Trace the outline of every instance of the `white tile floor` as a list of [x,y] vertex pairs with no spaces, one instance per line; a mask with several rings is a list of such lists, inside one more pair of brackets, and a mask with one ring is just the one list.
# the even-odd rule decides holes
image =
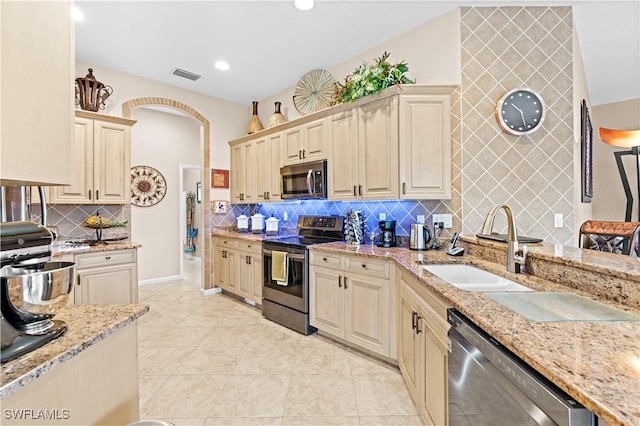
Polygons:
[[220,294],[204,296],[199,293],[199,259],[185,256],[186,280],[144,286],[139,289],[140,302],[150,304],[151,310],[139,320],[140,419],[163,419],[179,425],[417,425],[421,423],[397,368],[369,357],[318,335],[304,336],[262,318],[259,310]]

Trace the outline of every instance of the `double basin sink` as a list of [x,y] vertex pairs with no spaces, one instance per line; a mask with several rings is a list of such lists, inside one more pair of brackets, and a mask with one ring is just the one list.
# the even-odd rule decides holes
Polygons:
[[529,320],[537,322],[572,321],[640,321],[640,317],[610,306],[572,293],[558,292],[537,292],[530,288],[508,279],[484,270],[469,265],[453,264],[435,264],[431,265],[422,265],[422,268],[453,286],[466,291],[479,292]]

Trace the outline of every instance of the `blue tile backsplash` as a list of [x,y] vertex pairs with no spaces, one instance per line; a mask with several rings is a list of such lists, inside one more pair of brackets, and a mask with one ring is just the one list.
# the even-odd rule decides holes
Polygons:
[[[267,217],[273,216],[279,220],[279,229],[281,233],[288,232],[296,232],[298,216],[302,214],[313,215],[338,215],[344,217],[347,212],[352,209],[362,211],[366,222],[365,230],[368,236],[371,232],[379,233],[378,220],[380,213],[386,213],[386,220],[396,220],[397,224],[396,231],[397,236],[409,236],[411,225],[417,222],[417,215],[425,215],[425,223],[432,225],[432,213],[452,213],[440,200],[403,200],[381,201],[354,201],[350,202],[309,200],[300,200],[277,203],[254,204],[248,205],[234,204],[228,213],[223,215],[216,214],[212,215],[212,226],[236,226],[236,217],[242,214],[249,216],[258,212]],[[286,222],[284,218],[285,211],[288,216]]]

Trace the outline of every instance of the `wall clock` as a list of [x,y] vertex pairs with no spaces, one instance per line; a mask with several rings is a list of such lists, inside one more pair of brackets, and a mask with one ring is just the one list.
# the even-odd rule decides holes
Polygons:
[[528,88],[517,88],[509,91],[497,102],[495,113],[496,119],[501,129],[508,133],[519,136],[530,134],[541,128],[541,125],[544,120],[546,109],[542,97],[536,92]]
[[131,168],[131,204],[135,206],[144,207],[150,207],[160,202],[165,196],[167,187],[165,179],[161,173],[153,167],[147,166],[135,166]]

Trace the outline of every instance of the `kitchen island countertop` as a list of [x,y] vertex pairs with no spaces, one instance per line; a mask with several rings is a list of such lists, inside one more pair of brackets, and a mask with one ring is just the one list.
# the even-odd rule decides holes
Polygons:
[[[480,293],[461,290],[445,282],[422,268],[420,263],[451,263],[470,264],[503,276],[539,291],[556,291],[573,293],[605,303],[637,315],[640,311],[636,307],[601,299],[590,293],[531,275],[508,273],[503,264],[487,261],[480,257],[466,254],[461,257],[447,256],[444,250],[413,251],[402,248],[382,248],[371,245],[349,245],[345,243],[325,243],[311,246],[309,249],[361,256],[392,259],[401,267],[499,341],[506,347],[586,407],[611,425],[640,425],[640,322],[611,321],[535,322],[526,319]],[[586,258],[592,263],[582,267],[604,273],[609,264],[613,274],[619,274],[634,280],[640,277],[634,265],[639,259],[594,252],[578,253],[578,249],[565,249],[563,256],[554,255],[554,246],[541,245],[536,251],[560,265],[583,263],[579,260]]]
[[126,326],[131,324],[142,315],[149,311],[149,306],[142,304],[131,304],[129,305],[73,305],[65,307],[55,316],[56,320],[64,321],[68,327],[67,332],[59,338],[23,356],[2,365],[0,375],[0,399],[4,398],[53,369]]

